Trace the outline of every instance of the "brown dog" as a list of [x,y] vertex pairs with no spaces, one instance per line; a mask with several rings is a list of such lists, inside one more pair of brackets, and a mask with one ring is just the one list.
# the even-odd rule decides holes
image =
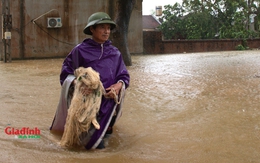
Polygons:
[[[86,68],[80,67],[75,70],[74,74],[76,77],[76,82],[74,91],[70,106],[69,108],[64,131],[60,144],[65,147],[70,147],[78,145],[79,146],[81,145],[79,137],[82,132],[87,132],[89,129],[92,123],[96,129],[100,129],[100,125],[97,121],[96,116],[98,113],[100,107],[102,96],[105,92],[102,82],[100,80],[99,73],[94,70],[90,67]],[[89,90],[89,94],[83,94],[84,90]]]

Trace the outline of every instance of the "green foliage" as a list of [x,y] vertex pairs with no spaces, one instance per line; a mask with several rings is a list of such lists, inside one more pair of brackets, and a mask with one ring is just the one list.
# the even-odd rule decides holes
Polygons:
[[245,50],[245,47],[243,45],[239,44],[240,45],[236,46],[236,50]]
[[220,38],[224,39],[231,38],[239,39],[248,38],[255,38],[259,37],[258,27],[254,30],[249,30],[249,15],[253,13],[257,15],[255,18],[257,25],[260,20],[260,5],[256,5],[260,3],[260,0],[248,1],[252,4],[247,5],[247,0],[183,0],[182,5],[176,2],[173,6],[169,5],[164,6],[165,10],[163,12],[163,22],[159,28],[162,32],[166,40],[167,39],[213,39]]
[[185,25],[183,21],[182,20],[183,15],[183,11],[181,7],[178,3],[174,3],[176,4],[174,6],[168,5],[164,6],[165,8],[165,10],[163,12],[164,16],[163,17],[164,20],[167,20],[167,22],[163,22],[159,28],[160,29],[162,30],[164,35],[166,39],[170,39],[174,37],[181,37],[185,35],[185,31],[183,30],[183,26]]

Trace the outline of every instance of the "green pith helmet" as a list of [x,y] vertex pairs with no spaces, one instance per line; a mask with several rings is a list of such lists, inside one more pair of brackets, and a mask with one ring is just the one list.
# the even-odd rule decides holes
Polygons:
[[85,27],[83,31],[85,34],[92,35],[92,32],[90,30],[90,26],[92,26],[98,24],[110,24],[111,26],[111,30],[113,30],[116,26],[115,22],[111,20],[110,16],[107,14],[103,12],[97,12],[93,14],[88,18],[88,23],[86,27]]

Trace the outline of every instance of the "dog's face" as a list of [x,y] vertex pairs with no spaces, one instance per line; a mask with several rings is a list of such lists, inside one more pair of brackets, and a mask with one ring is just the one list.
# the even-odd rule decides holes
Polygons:
[[90,67],[86,68],[80,67],[79,68],[75,70],[74,75],[76,76],[77,80],[77,82],[81,82],[85,84],[88,88],[93,89],[97,89],[99,85],[100,81],[100,77],[98,72],[94,70]]

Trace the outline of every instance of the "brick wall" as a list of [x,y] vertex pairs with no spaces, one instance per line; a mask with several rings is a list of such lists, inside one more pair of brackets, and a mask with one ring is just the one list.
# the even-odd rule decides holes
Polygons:
[[[144,54],[156,54],[177,53],[182,53],[186,52],[188,53],[195,52],[199,52],[220,51],[229,51],[236,50],[236,46],[243,43],[243,40],[233,39],[223,39],[201,40],[179,40],[163,41],[161,32],[157,31],[143,31],[143,48]],[[252,49],[256,48],[260,48],[260,39],[248,39],[247,42],[247,46]]]

